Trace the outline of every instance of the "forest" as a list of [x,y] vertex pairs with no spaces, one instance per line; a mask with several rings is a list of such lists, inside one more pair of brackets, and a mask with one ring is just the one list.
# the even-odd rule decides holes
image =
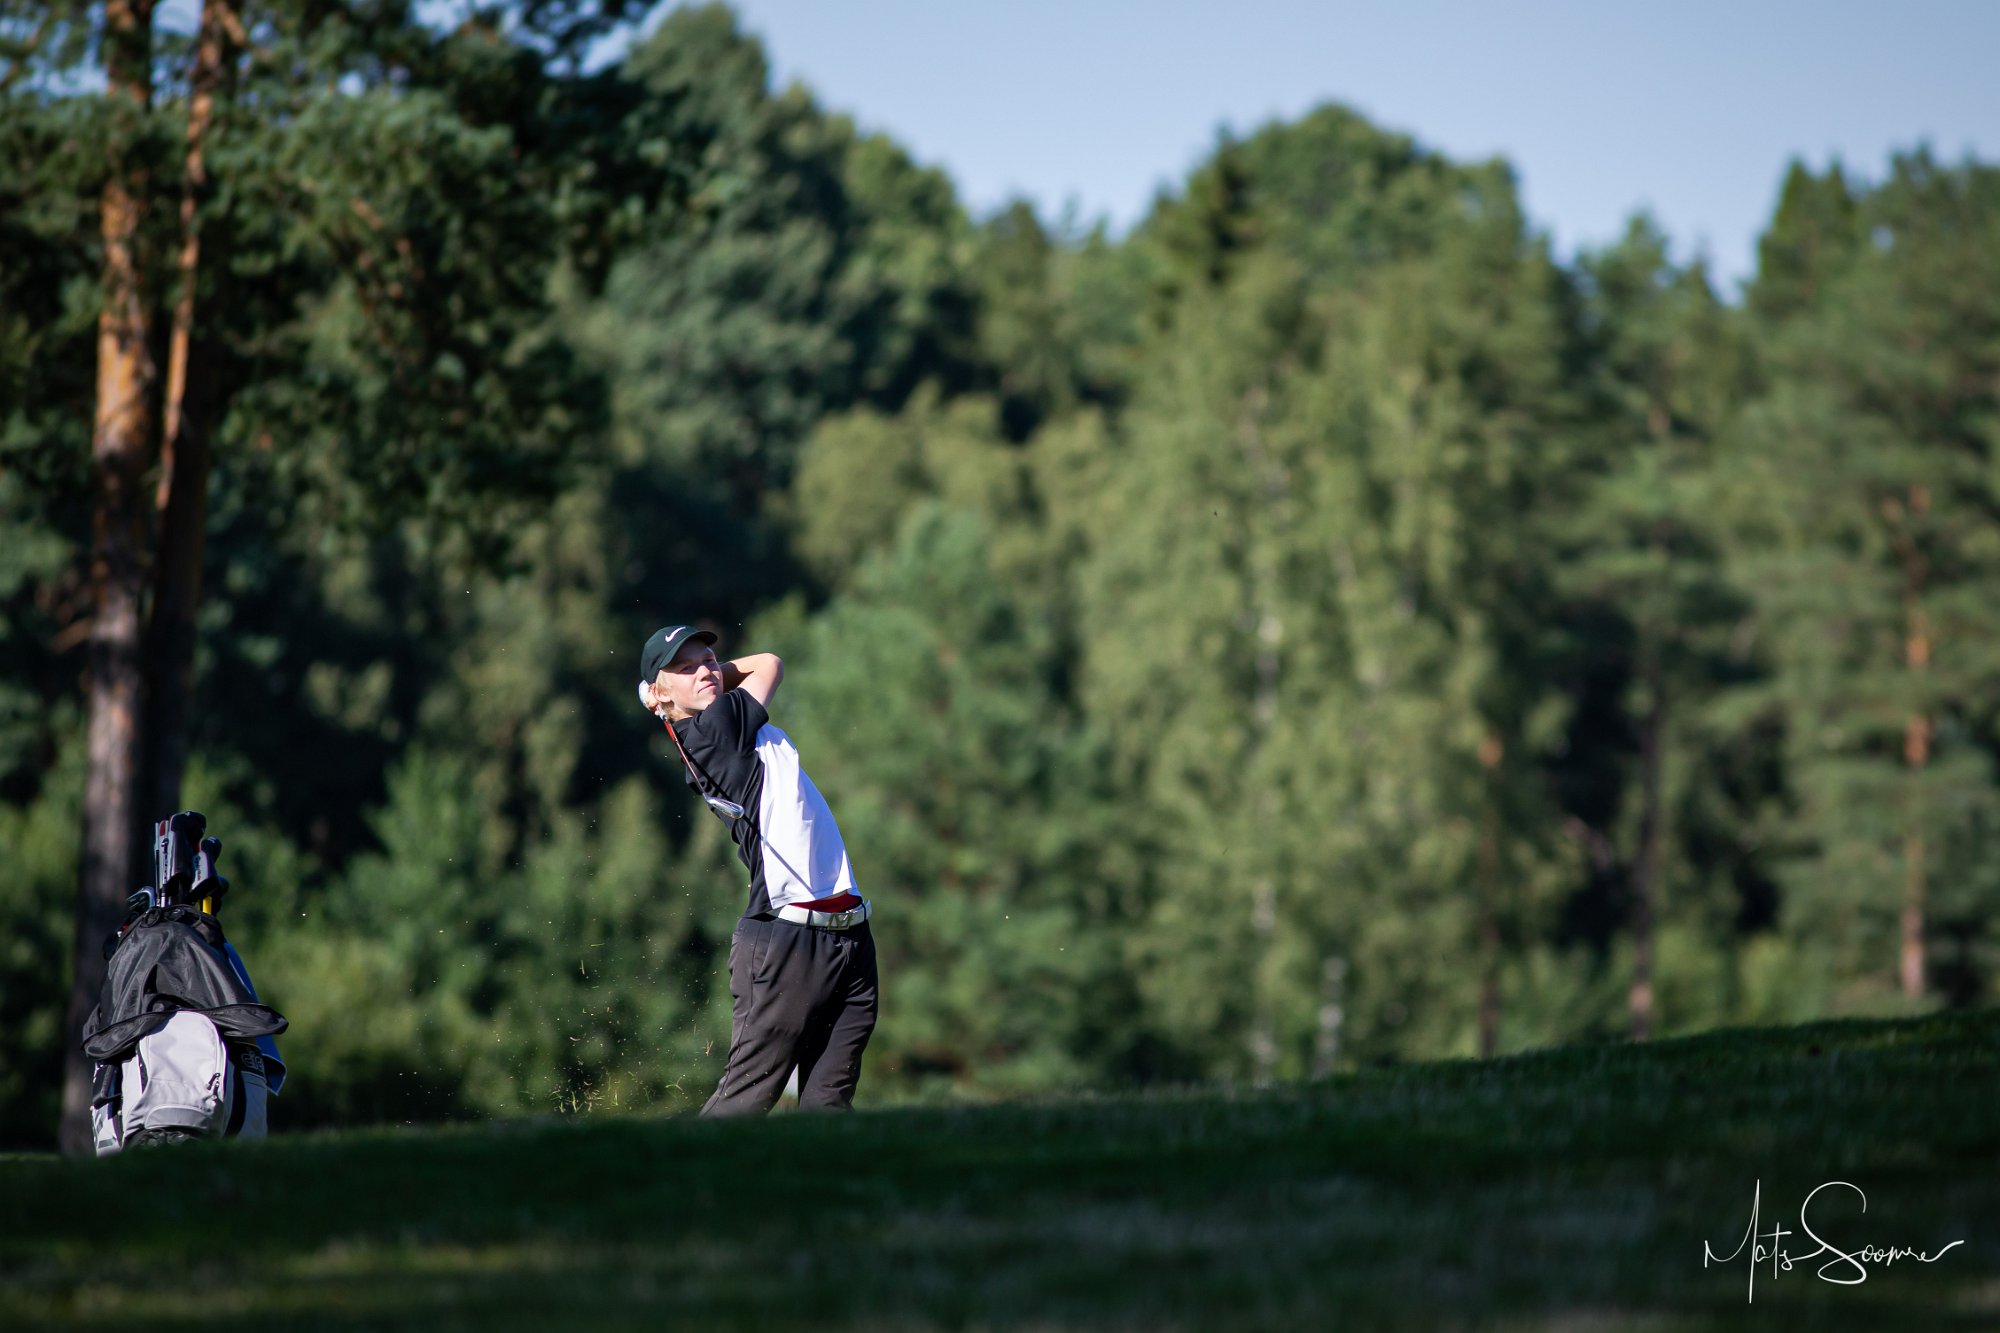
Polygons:
[[832,804],[875,918],[885,995],[861,1102],[966,1100],[1179,1083],[1270,1084],[1365,1066],[1780,1022],[1989,1006],[2000,986],[2000,339],[2000,166],[1908,148],[1884,163],[1779,163],[1754,278],[1732,293],[1642,214],[1615,244],[1559,257],[1504,161],[1458,162],[1337,104],[1218,139],[1125,235],[1014,205],[977,217],[944,173],[791,85],[725,6],[674,8],[601,68],[583,53],[650,7],[566,0],[469,4],[446,26],[401,0],[205,0],[185,33],[146,0],[0,2],[0,1147],[53,1145],[74,1053],[72,992],[146,867],[148,821],[193,807],[224,841],[222,921],[290,1028],[278,1127],[692,1108],[712,1089],[730,1029],[724,959],[746,876],[633,690],[645,635],[687,621],[787,664],[774,710]]

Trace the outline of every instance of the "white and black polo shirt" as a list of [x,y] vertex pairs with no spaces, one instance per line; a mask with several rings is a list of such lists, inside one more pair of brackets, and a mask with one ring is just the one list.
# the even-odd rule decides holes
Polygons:
[[672,724],[694,772],[685,779],[700,794],[719,795],[744,807],[744,817],[726,821],[752,879],[745,916],[765,916],[788,904],[818,901],[856,890],[839,828],[823,796],[802,768],[796,748],[784,731],[769,723],[767,709],[741,688],[725,692],[703,712]]

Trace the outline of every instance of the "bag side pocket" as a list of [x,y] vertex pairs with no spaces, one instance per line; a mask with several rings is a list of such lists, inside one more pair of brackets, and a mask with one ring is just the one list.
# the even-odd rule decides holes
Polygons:
[[267,1136],[268,1079],[261,1053],[254,1048],[236,1047],[231,1049],[234,1090],[234,1105],[229,1118],[228,1135],[246,1139],[261,1139]]
[[202,1014],[185,1010],[175,1013],[164,1025],[140,1040],[132,1058],[126,1064],[124,1130],[126,1138],[142,1130],[177,1129],[212,1136],[220,1135],[228,1123],[231,1107],[231,1082],[227,1049],[215,1025]]

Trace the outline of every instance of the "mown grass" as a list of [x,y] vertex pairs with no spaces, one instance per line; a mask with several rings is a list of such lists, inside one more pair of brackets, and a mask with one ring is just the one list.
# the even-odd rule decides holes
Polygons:
[[[1284,1329],[1961,1329],[2000,1328],[2000,1011],[1889,1022],[1847,1022],[1373,1070],[1306,1087],[1259,1092],[1196,1091],[731,1123],[610,1117],[312,1135],[79,1162],[19,1157],[0,1162],[0,1327],[112,1329]],[[1798,1229],[1804,1196],[1830,1179],[1855,1182],[1868,1198],[1827,1190],[1811,1206],[1818,1234],[1848,1251],[1867,1243],[1947,1250],[1935,1263],[1870,1264],[1859,1286],[1815,1277],[1827,1255],[1776,1274],[1762,1264],[1751,1304],[1746,1260],[1703,1268],[1703,1245],[1735,1250],[1761,1180],[1763,1231],[1782,1224],[1795,1260],[1818,1247]]]

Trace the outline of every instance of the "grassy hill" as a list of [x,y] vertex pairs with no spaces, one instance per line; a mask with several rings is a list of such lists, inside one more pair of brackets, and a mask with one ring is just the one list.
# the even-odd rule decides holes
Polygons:
[[[1367,1071],[1320,1084],[1258,1092],[1213,1090],[728,1123],[592,1117],[288,1137],[255,1144],[144,1152],[102,1162],[0,1159],[0,1328],[930,1329],[1560,1329],[1825,1328],[1941,1330],[2000,1327],[2000,1011],[1890,1022],[1856,1021]],[[1838,1179],[1861,1187],[1820,1192],[1808,1219],[1827,1243],[1948,1249],[1934,1262],[1869,1263],[1858,1286],[1823,1281],[1799,1212],[1813,1187]],[[1793,1271],[1703,1264],[1703,1242],[1728,1255],[1742,1240],[1761,1181],[1760,1231],[1782,1225]]]

